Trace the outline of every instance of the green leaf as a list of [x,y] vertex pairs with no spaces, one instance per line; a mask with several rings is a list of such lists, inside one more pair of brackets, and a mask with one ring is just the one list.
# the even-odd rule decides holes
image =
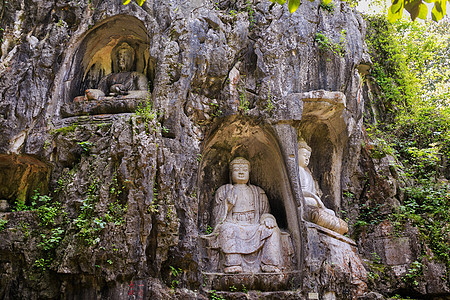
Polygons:
[[129,4],[131,0],[123,0],[123,5],[125,5]]
[[438,0],[434,2],[436,3],[435,4],[432,10],[432,19],[437,22],[443,18],[446,12],[446,0]]
[[294,13],[298,8],[300,4],[300,0],[289,0],[288,4],[288,8],[290,12],[290,13]]
[[331,3],[331,0],[324,0],[321,2],[325,5],[329,5],[327,4]]
[[145,1],[146,0],[136,0],[139,6],[142,6]]
[[390,12],[391,10],[393,14],[396,14],[400,12],[402,13],[405,4],[405,0],[393,0],[392,3],[391,7],[390,8]]
[[409,0],[405,1],[405,8],[410,14],[412,22],[413,21],[417,18],[419,14],[420,6],[422,4],[422,0],[414,0],[408,1]]
[[390,23],[393,23],[402,17],[402,14],[403,10],[399,11],[400,12],[393,13],[391,9],[389,9],[387,18]]
[[426,5],[422,3],[421,2],[419,9],[418,19],[419,18],[425,20],[428,14],[428,9]]
[[402,17],[403,13],[404,1],[402,0],[394,0],[392,3],[392,4],[388,11],[388,15],[387,18],[390,23],[394,23],[394,22]]
[[282,5],[286,3],[286,0],[275,0],[278,4]]

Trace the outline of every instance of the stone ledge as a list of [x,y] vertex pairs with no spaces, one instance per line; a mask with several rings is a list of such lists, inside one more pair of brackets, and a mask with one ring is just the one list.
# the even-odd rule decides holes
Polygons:
[[122,113],[118,114],[107,114],[95,115],[87,116],[89,115],[68,117],[63,119],[58,120],[54,120],[52,123],[56,129],[76,124],[78,125],[91,124],[111,123],[120,119],[124,117],[130,117],[134,114],[130,113]]
[[341,241],[345,242],[353,246],[357,246],[356,242],[351,239],[340,234],[331,230],[316,224],[309,222],[305,221],[305,226],[308,228],[313,228],[317,230],[322,233],[326,234]]
[[246,292],[248,293],[240,292],[215,292],[215,294],[229,300],[252,300],[256,299],[261,300],[271,300],[275,299],[282,300],[301,300],[306,299],[303,294],[299,291],[279,291],[273,292],[251,291]]
[[235,274],[213,273],[203,273],[205,288],[207,289],[221,291],[230,291],[230,287],[235,287],[237,291],[247,290],[268,291],[286,291],[295,289],[299,284],[301,272],[299,271],[290,271],[292,272],[276,273],[247,273]]
[[135,112],[138,106],[142,101],[142,98],[118,98],[106,97],[101,100],[91,100],[72,102],[64,104],[61,108],[61,114],[63,118],[66,118],[76,116],[91,115],[112,114],[127,113],[131,113]]

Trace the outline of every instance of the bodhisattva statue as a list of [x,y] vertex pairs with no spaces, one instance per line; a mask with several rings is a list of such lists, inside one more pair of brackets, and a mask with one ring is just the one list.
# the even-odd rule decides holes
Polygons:
[[325,207],[325,206],[318,195],[317,191],[316,184],[308,167],[309,161],[311,154],[311,148],[303,141],[298,144],[299,173],[302,190],[306,206],[307,215],[310,221],[315,223],[321,226],[332,230],[341,234],[348,232],[348,226],[346,222],[336,216],[335,212]]
[[86,98],[89,100],[98,100],[106,95],[112,96],[125,95],[129,94],[130,91],[147,91],[148,83],[147,77],[141,73],[133,71],[135,56],[135,51],[128,43],[123,42],[116,50],[112,58],[116,63],[117,69],[112,73],[107,75],[100,80],[98,87],[98,89],[86,89]]
[[282,246],[281,236],[290,236],[281,232],[273,215],[269,214],[269,204],[266,194],[261,188],[247,183],[249,179],[250,165],[249,161],[239,156],[230,163],[230,171],[233,184],[227,184],[222,186],[216,191],[213,215],[215,227],[213,233],[202,237],[214,239],[212,243],[221,253],[223,270],[226,273],[236,273],[249,272],[253,273],[264,272],[281,272],[285,267],[286,258],[292,254],[292,250]]

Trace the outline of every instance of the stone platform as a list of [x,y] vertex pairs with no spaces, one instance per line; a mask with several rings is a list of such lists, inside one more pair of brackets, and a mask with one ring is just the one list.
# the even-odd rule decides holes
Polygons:
[[293,272],[275,273],[245,273],[235,274],[213,273],[203,273],[204,284],[206,289],[220,291],[230,291],[230,288],[235,291],[255,290],[260,291],[283,291],[295,289],[298,285],[300,277],[300,271],[291,271]]
[[72,102],[64,104],[61,108],[61,114],[63,118],[71,117],[75,116],[92,115],[108,114],[131,113],[135,112],[138,107],[139,103],[143,102],[143,98],[115,97],[105,97],[101,100],[92,100],[80,101]]
[[273,299],[282,300],[299,300],[314,299],[318,298],[310,298],[306,297],[299,291],[284,291],[270,292],[254,291],[250,291],[246,293],[242,292],[215,292],[215,296],[216,295],[228,300],[275,300]]

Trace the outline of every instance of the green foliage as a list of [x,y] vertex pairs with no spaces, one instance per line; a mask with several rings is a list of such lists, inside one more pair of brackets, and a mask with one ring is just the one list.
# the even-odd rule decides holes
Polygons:
[[62,191],[67,185],[70,181],[72,177],[76,174],[77,169],[75,168],[74,168],[69,171],[63,171],[63,172],[59,177],[57,180],[57,185],[55,189],[54,188],[54,193],[58,193]]
[[288,8],[290,13],[294,13],[298,8],[301,3],[300,0],[289,0],[288,3]]
[[120,184],[118,180],[118,176],[117,171],[115,171],[112,178],[109,191],[111,195],[115,196],[115,198],[119,197],[119,196],[122,192],[124,188],[124,186]]
[[360,206],[360,212],[356,221],[354,225],[357,230],[361,227],[369,225],[376,225],[383,221],[384,217],[384,216],[379,213],[380,209],[382,205],[381,204],[377,204],[371,205],[365,203],[361,205]]
[[113,203],[110,203],[110,205],[108,208],[108,212],[105,216],[105,220],[108,222],[112,222],[116,225],[119,226],[124,224],[125,223],[125,219],[124,218],[127,211],[127,205],[122,205],[117,201]]
[[87,197],[83,200],[80,209],[80,213],[74,221],[75,225],[78,230],[79,237],[88,245],[94,245],[98,243],[100,239],[97,235],[99,231],[100,231],[104,228],[106,223],[101,218],[97,218],[93,219],[94,205],[98,200],[99,179],[93,179],[88,189]]
[[394,114],[398,111],[417,99],[418,85],[418,81],[407,66],[407,58],[397,38],[396,29],[382,17],[368,17],[367,20],[369,25],[366,37],[366,40],[373,63],[371,75],[376,81],[383,95],[383,101],[380,105],[384,107],[387,112]]
[[40,258],[36,260],[35,261],[34,266],[42,271],[46,271],[50,266],[53,260],[51,259],[44,258]]
[[418,279],[419,277],[423,275],[423,267],[422,263],[418,262],[419,261],[414,261],[410,266],[406,274],[404,275],[403,280],[404,281],[413,285],[416,286],[419,284]]
[[248,291],[247,287],[243,284],[242,285],[242,292],[247,293],[248,293]]
[[255,11],[253,7],[252,0],[247,0],[246,4],[246,9],[248,14],[249,20],[249,26],[250,30],[252,29],[255,23],[255,16],[254,18]]
[[381,257],[379,256],[377,252],[373,252],[371,253],[372,257],[372,261],[375,263],[379,263],[377,264],[381,263]]
[[[38,246],[42,251],[42,256],[36,259],[33,266],[42,271],[46,271],[50,266],[54,259],[54,251],[59,245],[65,233],[64,229],[61,226],[53,227],[62,221],[66,214],[62,211],[60,203],[53,201],[51,197],[47,195],[41,195],[36,189],[34,194],[31,198],[31,205],[29,206],[21,202],[16,202],[16,211],[21,211],[25,210],[36,211],[39,219],[40,232],[40,241]],[[19,223],[20,230],[23,232],[25,238],[29,237],[30,233],[29,228],[29,223]],[[49,227],[53,229],[48,230]]]
[[248,113],[250,104],[247,97],[247,91],[245,90],[245,86],[244,86],[240,89],[239,100],[239,110],[243,111],[244,113],[244,114]]
[[220,117],[222,114],[223,113],[222,110],[219,109],[219,105],[216,103],[210,102],[212,103],[209,103],[210,106],[212,110],[211,115],[214,117]]
[[50,134],[56,134],[60,133],[64,135],[68,134],[69,133],[76,131],[75,130],[79,125],[77,123],[71,124],[73,125],[68,126],[53,130],[50,131]]
[[183,271],[181,268],[177,268],[172,266],[169,266],[170,270],[169,276],[170,275],[172,279],[171,282],[171,289],[174,290],[180,283],[180,276],[182,275]]
[[395,212],[391,217],[391,221],[395,224],[403,224],[410,222],[419,229],[422,239],[429,247],[438,259],[450,267],[450,253],[447,251],[450,244],[450,216],[447,211],[450,211],[450,185],[427,180],[416,180],[416,185],[405,188],[405,201]]
[[324,10],[330,12],[328,13],[333,13],[334,9],[334,4],[330,1],[326,1],[330,3],[325,3],[325,1],[321,1],[320,5],[318,6]]
[[38,246],[43,250],[46,251],[52,250],[56,248],[59,244],[64,234],[64,230],[60,227],[56,227],[58,228],[53,228],[50,233],[51,234],[40,234],[42,240],[41,241]]
[[39,203],[39,207],[37,208],[38,214],[40,221],[41,226],[55,225],[56,219],[61,213],[60,203],[52,203],[52,199],[46,195],[40,195],[36,190],[35,193],[32,197],[32,205],[33,209]]
[[336,55],[338,55],[342,57],[345,55],[346,50],[346,44],[347,44],[345,36],[346,34],[345,30],[342,30],[340,39],[339,43],[337,43],[333,42],[330,38],[323,33],[321,32],[317,32],[315,36],[314,40],[317,44],[319,48],[322,52],[330,52]]
[[208,298],[212,300],[226,300],[225,298],[221,296],[216,294],[216,290],[210,290],[208,294]]
[[367,274],[367,278],[370,280],[375,281],[373,280],[378,280],[380,278],[379,274],[375,272],[369,271]]
[[0,232],[6,229],[6,225],[8,222],[8,220],[1,218],[0,219]]
[[[447,54],[450,50],[449,22],[445,21],[435,24],[421,24],[403,21],[392,25],[381,17],[370,17],[369,22],[367,41],[374,65],[373,75],[381,89],[383,102],[378,104],[383,106],[388,118],[380,118],[376,128],[369,128],[369,135],[375,145],[370,153],[374,158],[390,154],[403,163],[398,168],[408,184],[404,191],[404,200],[389,218],[397,232],[402,232],[405,224],[409,223],[418,228],[422,242],[433,252],[433,257],[446,264],[450,269],[450,256],[448,249],[450,242],[450,203],[449,166],[445,163],[450,160],[450,111],[446,100],[450,89],[448,68],[450,60]],[[410,284],[417,285],[421,273],[421,264],[414,262],[404,279]],[[362,218],[366,223],[368,218]]]
[[89,153],[93,145],[93,143],[86,141],[82,141],[84,142],[79,142],[77,143],[82,149],[84,153]]
[[158,118],[160,114],[159,112],[153,109],[153,104],[150,97],[150,93],[149,93],[146,100],[139,104],[136,110],[135,115],[141,118],[145,125],[145,129],[148,134],[156,132],[168,132],[168,129],[158,123]]
[[31,205],[29,206],[22,202],[16,200],[14,211],[37,211],[38,216],[40,220],[40,225],[44,227],[49,226],[55,225],[58,217],[65,215],[62,211],[60,203],[56,202],[53,202],[51,197],[47,195],[41,195],[36,189],[34,194],[31,198]]
[[[140,6],[142,6],[144,4],[145,0],[136,0],[136,3]],[[127,5],[132,1],[130,0],[122,0],[123,4],[123,5]]]
[[17,200],[15,203],[15,207],[11,210],[14,211],[25,211],[32,210],[32,207],[26,205],[24,202],[20,201]]
[[374,126],[367,126],[366,130],[371,140],[370,145],[363,145],[369,152],[371,157],[376,159],[380,159],[388,155],[395,155],[397,151],[395,149],[393,144],[389,143],[386,139],[382,138],[383,134],[379,129]]
[[270,113],[275,107],[272,100],[271,90],[270,87],[268,93],[267,98],[266,111]]
[[417,18],[423,19],[427,19],[428,9],[424,2],[429,3],[435,3],[431,13],[433,21],[439,21],[445,16],[446,12],[446,4],[447,0],[435,0],[437,1],[429,0],[393,0],[391,5],[388,11],[387,19],[392,23],[398,20],[402,17],[404,10],[408,11],[410,15],[411,20],[413,21]]
[[43,147],[44,151],[45,149],[46,151],[51,144],[51,142],[47,140],[45,140]]

